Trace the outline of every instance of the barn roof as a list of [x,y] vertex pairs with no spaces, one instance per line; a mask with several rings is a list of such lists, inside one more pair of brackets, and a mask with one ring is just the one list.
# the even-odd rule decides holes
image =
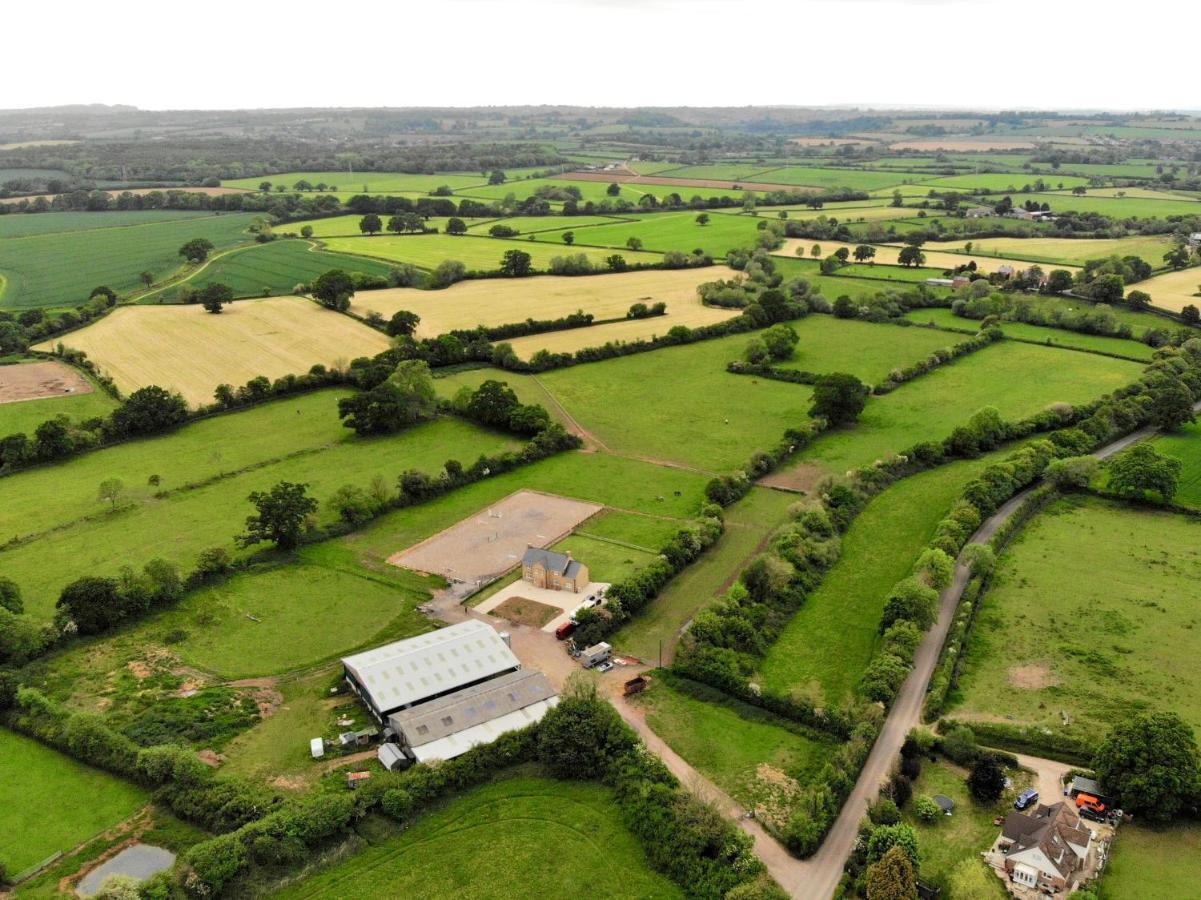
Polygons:
[[421,701],[441,696],[462,687],[520,668],[519,660],[496,631],[484,622],[473,619],[420,636],[403,640],[344,658],[341,662],[366,694],[366,698],[381,715]]
[[532,566],[540,563],[549,571],[554,571],[573,578],[581,571],[581,564],[569,555],[555,551],[534,547],[529,547],[523,556],[523,565]]

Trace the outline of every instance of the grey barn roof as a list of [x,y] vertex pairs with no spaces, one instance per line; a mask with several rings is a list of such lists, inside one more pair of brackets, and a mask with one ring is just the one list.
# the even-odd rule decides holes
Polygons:
[[520,662],[497,632],[484,622],[473,619],[420,636],[403,640],[344,658],[341,662],[365,693],[365,697],[381,715],[518,668]]
[[531,566],[540,563],[549,571],[554,571],[572,578],[580,574],[581,564],[566,554],[555,551],[533,547],[526,550],[522,560],[523,566]]
[[403,743],[415,748],[494,720],[553,697],[555,692],[544,674],[536,670],[527,669],[509,673],[438,699],[389,715],[389,726],[403,737]]

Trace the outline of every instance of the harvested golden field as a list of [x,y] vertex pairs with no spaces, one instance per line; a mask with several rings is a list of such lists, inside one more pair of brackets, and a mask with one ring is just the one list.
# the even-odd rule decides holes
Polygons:
[[[1051,265],[1059,267],[1061,263],[1082,263],[1094,259],[1103,259],[1113,255],[1138,255],[1154,267],[1163,266],[1163,256],[1174,245],[1168,236],[1138,236],[1125,238],[1107,239],[1034,237],[1030,238],[1006,237],[978,239],[972,242],[974,253],[986,256],[1021,258],[1037,262],[1045,268]],[[963,252],[965,241],[929,245]]]
[[609,342],[627,342],[664,334],[671,328],[678,325],[694,327],[716,323],[739,314],[739,310],[706,307],[697,302],[687,306],[677,304],[674,311],[670,302],[666,315],[644,319],[619,321],[609,324],[527,336],[509,341],[520,358],[527,359],[538,350],[545,349],[551,352],[572,352],[588,347],[599,346]]
[[1188,304],[1201,308],[1201,268],[1194,267],[1159,275],[1138,283],[1132,287],[1150,294],[1152,306],[1178,313]]
[[[733,271],[721,266],[695,269],[653,270],[590,276],[543,276],[519,279],[485,279],[462,282],[440,291],[399,288],[356,293],[350,311],[361,316],[374,311],[389,319],[397,310],[408,310],[421,316],[418,337],[432,337],[457,329],[469,329],[481,324],[491,326],[534,319],[557,319],[579,310],[593,315],[597,320],[623,317],[634,302],[666,302],[667,316],[645,321],[657,322],[650,333],[663,331],[675,324],[693,325],[722,320],[731,314],[731,310],[710,310],[702,306],[695,290],[699,284],[733,276]],[[605,342],[591,339],[580,347]]]
[[[238,387],[259,374],[273,380],[287,374],[307,372],[315,363],[328,365],[388,349],[389,338],[352,319],[296,297],[233,302],[217,315],[207,313],[200,305],[122,307],[98,322],[59,339],[68,347],[82,351],[126,393],[153,384],[179,392],[192,406],[212,402],[214,389],[224,382]],[[49,351],[57,341],[40,344],[36,349]]]
[[[1019,270],[1027,269],[1035,263],[1023,259],[967,254],[932,249],[935,245],[926,245],[921,248],[925,258],[924,267],[938,269],[952,269],[974,259],[982,272],[992,272],[1002,265],[1008,264]],[[852,252],[859,244],[834,241],[828,241],[796,238],[786,240],[784,245],[773,253],[782,256],[795,257],[797,248],[802,248],[804,257],[811,258],[811,249],[815,243],[822,249],[819,258],[827,257],[842,247]],[[876,255],[872,261],[877,264],[897,265],[902,245],[875,244]],[[1074,271],[1077,267],[1066,265],[1054,264],[1053,267]],[[1052,268],[1051,264],[1039,263],[1043,269]],[[996,244],[996,240],[985,240],[984,245]],[[849,260],[855,262],[853,256]]]

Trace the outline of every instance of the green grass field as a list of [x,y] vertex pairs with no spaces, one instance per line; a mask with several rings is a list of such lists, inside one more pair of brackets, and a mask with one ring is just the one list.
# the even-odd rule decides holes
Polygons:
[[1142,710],[1173,710],[1196,728],[1201,726],[1201,683],[1191,662],[1201,650],[1198,609],[1192,599],[1197,578],[1201,576],[1200,523],[1181,515],[1130,509],[1096,499],[1071,498],[1055,504],[1028,525],[1001,558],[968,645],[954,717],[969,720],[978,716],[1033,725],[1088,740],[1106,732],[1113,723]]
[[785,775],[802,785],[808,785],[834,749],[834,742],[780,717],[664,671],[655,672],[653,684],[633,702],[644,709],[648,726],[683,758],[747,809],[777,808],[772,796],[779,791],[779,775]]
[[0,861],[11,876],[40,863],[55,852],[66,851],[127,818],[149,800],[142,789],[99,770],[86,766],[31,739],[0,727],[0,780],[4,793],[4,802],[0,804]]
[[1134,198],[1098,197],[1087,195],[1077,197],[1069,194],[1032,193],[1022,195],[1022,201],[1028,199],[1048,203],[1053,211],[1074,211],[1082,213],[1100,213],[1118,219],[1132,217],[1147,218],[1180,215],[1192,216],[1201,213],[1197,201],[1184,200],[1169,200],[1149,198]]
[[877,644],[879,622],[887,594],[896,582],[905,577],[939,522],[973,476],[996,458],[997,454],[977,460],[956,462],[900,481],[872,500],[843,536],[842,555],[788,625],[761,664],[762,683],[769,689],[786,693],[794,689],[816,686],[830,703],[841,702],[854,690]]
[[[426,193],[444,185],[456,190],[467,187],[487,185],[487,176],[480,173],[448,173],[422,174],[371,172],[350,173],[346,172],[323,171],[319,172],[292,172],[222,181],[222,186],[258,191],[261,182],[271,182],[273,191],[277,185],[284,185],[290,193],[298,181],[304,180],[314,185],[324,182],[330,190],[336,189],[336,193],[367,194]],[[320,196],[319,192],[304,192],[304,196]]]
[[799,499],[796,495],[763,488],[757,488],[724,511],[725,532],[714,546],[671,581],[659,595],[630,622],[621,628],[610,640],[622,652],[633,655],[651,664],[657,664],[661,647],[665,664],[670,661],[681,630],[697,613],[713,601],[777,528],[786,521],[789,507]]
[[861,191],[869,191],[898,185],[909,177],[903,174],[888,172],[880,172],[861,169],[847,169],[799,166],[787,166],[757,173],[755,180],[771,183],[793,184],[828,189],[848,188]]
[[1008,173],[979,173],[959,175],[923,180],[920,185],[938,190],[959,189],[975,191],[985,190],[995,194],[1018,193],[1027,185],[1033,189],[1040,180],[1045,184],[1047,190],[1068,189],[1078,186],[1085,186],[1089,183],[1087,178],[1078,176],[1058,174]]
[[1194,824],[1179,824],[1160,832],[1131,824],[1121,828],[1114,843],[1108,868],[1099,885],[1101,900],[1190,900],[1201,895],[1201,826]]
[[534,195],[539,188],[549,186],[560,188],[570,186],[579,189],[583,201],[600,202],[606,200],[624,199],[630,203],[636,204],[639,198],[647,194],[662,198],[677,192],[686,202],[696,195],[706,199],[713,197],[729,197],[740,200],[747,195],[747,191],[708,187],[701,187],[684,184],[677,186],[671,185],[622,183],[616,199],[607,193],[610,182],[602,180],[594,181],[555,177],[509,182],[501,185],[467,188],[458,192],[463,196],[489,201],[502,200],[511,194],[518,199],[523,199]]
[[272,893],[279,898],[340,898],[352,895],[418,896],[432,900],[506,900],[515,896],[562,897],[576,894],[586,885],[588,894],[623,900],[665,900],[684,896],[670,881],[648,869],[645,853],[635,837],[622,827],[608,789],[590,782],[564,782],[538,777],[513,777],[470,790],[402,830],[381,828],[367,848],[340,863]]
[[[386,263],[358,256],[326,252],[303,240],[280,240],[235,250],[214,260],[183,283],[198,290],[212,283],[223,283],[232,288],[236,297],[255,297],[290,294],[298,283],[307,283],[330,269],[341,269],[349,272],[386,277],[391,267]],[[179,286],[175,285],[165,290],[161,296],[174,299],[178,296]]]
[[[1165,236],[1140,236],[1114,239],[1033,238],[987,238],[972,241],[971,255],[1027,260],[1048,264],[1080,265],[1089,260],[1107,258],[1114,255],[1121,257],[1132,255],[1138,256],[1155,268],[1164,267],[1163,255],[1173,247],[1171,239]],[[955,250],[962,249],[964,241],[948,245],[935,245],[942,249]]]
[[1180,460],[1183,464],[1178,490],[1174,499],[1178,503],[1201,508],[1201,424],[1189,424],[1184,426],[1177,432],[1161,435],[1155,439],[1155,447],[1162,453]]
[[[1008,321],[1003,321],[1000,327],[1007,336],[1024,340],[1030,340],[1058,347],[1083,349],[1115,354],[1150,361],[1155,351],[1152,347],[1139,341],[1113,337],[1086,334],[1055,328]],[[965,329],[977,329],[981,322],[954,315],[951,310],[940,308],[917,309],[907,313],[906,318],[918,324],[932,323],[942,328]]]
[[0,240],[38,235],[65,233],[77,233],[89,230],[172,222],[206,218],[211,214],[205,211],[173,210],[148,210],[140,211],[82,212],[68,212],[0,215]]
[[246,229],[255,217],[250,214],[230,214],[94,229],[83,232],[48,233],[0,241],[0,274],[6,285],[0,297],[0,307],[17,308],[72,306],[86,301],[91,290],[98,285],[106,285],[120,293],[140,287],[139,273],[150,270],[158,280],[178,269],[184,260],[177,254],[181,245],[193,238],[206,238],[219,248],[247,239]]
[[[23,587],[28,611],[47,618],[61,586],[85,574],[113,573],[119,564],[139,565],[158,555],[190,568],[199,552],[210,546],[229,546],[251,510],[246,496],[283,480],[310,484],[310,493],[321,502],[345,483],[365,488],[376,474],[392,485],[402,470],[415,468],[434,473],[453,455],[470,464],[476,457],[516,446],[512,439],[456,419],[443,419],[391,436],[361,440],[339,425],[336,414],[337,392],[320,392],[197,423],[170,434],[86,454],[51,468],[34,470],[0,480],[0,493],[5,497],[0,532],[6,540],[16,535],[37,536],[0,551],[0,567]],[[99,481],[119,477],[127,487],[116,509],[110,510],[96,498]],[[318,518],[329,522],[336,514],[323,507]],[[161,476],[158,489],[147,485],[152,473]],[[161,500],[154,496],[155,490],[171,492]]]
[[[430,270],[445,260],[459,260],[471,271],[496,271],[500,266],[502,257],[507,250],[516,249],[531,254],[534,269],[545,270],[554,257],[584,253],[593,263],[600,264],[614,251],[587,247],[568,247],[561,242],[533,241],[518,239],[506,240],[473,235],[455,236],[433,235],[355,237],[335,237],[324,240],[325,249],[335,252],[368,256],[390,261],[407,262]],[[623,249],[620,254],[629,262],[658,262],[658,254]]]
[[[646,250],[657,251],[676,250],[689,253],[695,249],[701,249],[716,258],[723,258],[729,250],[753,245],[758,232],[757,227],[761,220],[750,216],[710,213],[708,224],[703,226],[696,224],[697,211],[679,213],[661,213],[645,216],[641,220],[601,225],[580,230],[575,233],[576,243],[616,248],[625,253],[626,240],[638,237]],[[540,236],[540,240],[560,240],[558,235]]]

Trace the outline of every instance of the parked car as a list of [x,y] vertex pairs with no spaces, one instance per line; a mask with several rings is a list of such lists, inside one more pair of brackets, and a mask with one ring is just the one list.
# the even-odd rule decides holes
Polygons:
[[555,635],[558,640],[566,640],[574,631],[576,627],[576,623],[570,620],[563,623],[555,630]]
[[1036,804],[1039,800],[1040,795],[1038,791],[1034,789],[1026,789],[1021,792],[1014,803],[1015,809],[1024,810]]
[[1085,793],[1080,793],[1075,798],[1077,807],[1080,814],[1085,817],[1097,821],[1102,821],[1106,818],[1108,811],[1107,806],[1096,797]]
[[596,671],[603,673],[606,673],[614,668],[615,664],[610,660],[602,662],[595,666]]

